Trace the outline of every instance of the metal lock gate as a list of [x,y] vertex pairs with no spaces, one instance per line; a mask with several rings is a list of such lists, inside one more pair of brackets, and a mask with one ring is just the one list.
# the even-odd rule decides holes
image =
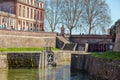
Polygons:
[[54,62],[54,53],[52,52],[48,52],[47,55],[47,59],[48,65],[52,65]]

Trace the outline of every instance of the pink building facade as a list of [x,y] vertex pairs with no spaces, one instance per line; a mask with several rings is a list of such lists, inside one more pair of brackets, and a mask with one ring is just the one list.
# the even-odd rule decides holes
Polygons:
[[0,27],[6,29],[11,29],[23,31],[44,31],[44,4],[42,2],[34,0],[3,0],[5,1],[0,1]]

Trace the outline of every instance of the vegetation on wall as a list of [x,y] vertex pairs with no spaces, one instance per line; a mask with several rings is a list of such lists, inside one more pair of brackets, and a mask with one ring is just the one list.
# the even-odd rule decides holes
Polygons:
[[[46,49],[47,48],[0,48],[0,52],[11,52],[24,51],[42,51]],[[52,48],[53,51],[60,50],[57,48]]]
[[105,52],[97,53],[98,52],[91,54],[92,56],[100,58],[104,58],[116,60],[120,60],[120,52],[106,51],[108,52]]

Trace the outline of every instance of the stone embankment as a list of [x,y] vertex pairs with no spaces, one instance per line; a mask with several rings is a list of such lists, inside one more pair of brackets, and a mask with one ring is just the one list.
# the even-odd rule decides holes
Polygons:
[[89,67],[88,71],[90,76],[90,80],[97,80],[95,79],[100,80],[120,80],[119,73],[120,75],[120,61],[118,60],[104,59],[92,57],[90,57]]
[[14,48],[12,47],[20,48],[24,48],[22,47],[26,48],[30,48],[43,47],[50,47],[48,46],[52,47],[56,47],[56,33],[42,32],[24,32],[16,31],[4,30],[0,30],[0,47],[9,48]]
[[[15,68],[38,68],[47,67],[48,65],[48,58],[49,60],[48,55],[48,53],[46,52],[0,52],[0,69],[4,69]],[[54,59],[53,59],[54,61],[58,66],[64,64],[70,64],[71,58],[71,53],[73,52],[66,51],[62,52],[64,51],[57,51],[53,52]]]
[[79,54],[72,54],[71,61],[71,71],[80,71],[84,72],[83,71],[87,72],[89,76],[89,80],[120,80],[119,73],[120,75],[120,61],[118,60],[105,59],[93,57],[94,56]]

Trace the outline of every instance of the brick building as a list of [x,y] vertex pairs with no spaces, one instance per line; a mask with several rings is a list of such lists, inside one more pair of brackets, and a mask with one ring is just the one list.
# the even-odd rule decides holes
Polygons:
[[44,31],[44,6],[43,2],[42,2],[35,0],[0,0],[0,28],[5,29],[11,29],[23,31]]

